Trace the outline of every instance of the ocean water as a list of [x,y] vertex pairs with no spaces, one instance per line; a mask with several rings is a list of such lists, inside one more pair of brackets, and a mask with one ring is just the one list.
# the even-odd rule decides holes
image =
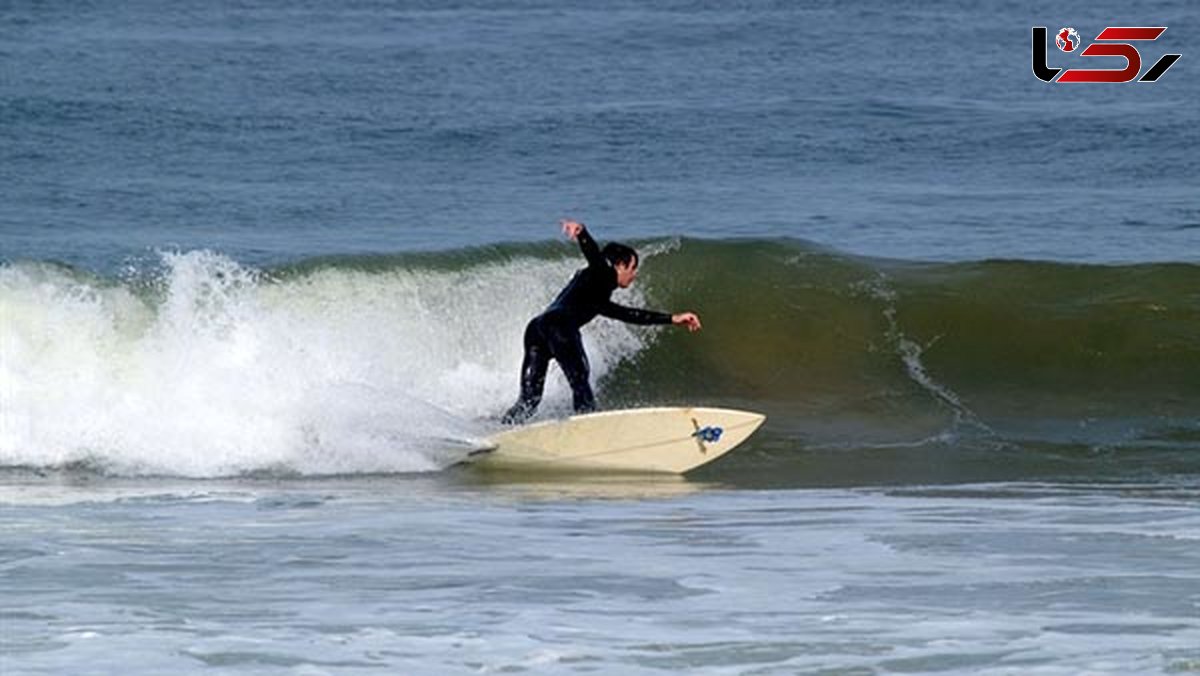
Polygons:
[[[0,673],[888,673],[1184,673],[1200,671],[1200,182],[1200,87],[1195,61],[1200,9],[1193,3],[789,3],[285,3],[266,0],[189,6],[151,2],[2,5],[0,13]],[[619,302],[700,314],[706,329],[697,335],[596,320],[583,333],[602,407],[697,403],[762,410],[769,421],[742,449],[683,478],[491,474],[460,465],[516,396],[521,332],[581,263],[556,228],[565,215],[586,221],[600,240],[630,240],[644,255],[638,283]],[[1147,65],[1166,52],[1184,55],[1156,84],[1046,85],[1031,74],[1030,28],[1074,26],[1086,42],[1107,25],[1169,26],[1158,42],[1138,44]],[[540,418],[569,414],[569,389],[553,368]],[[1050,45],[1050,66],[1084,65]]]
[[1192,672],[1200,665],[1200,629],[1195,620],[1200,523],[1195,486],[1012,483],[966,486],[788,490],[739,490],[691,481],[662,480],[448,486],[438,479],[389,477],[281,483],[118,483],[6,486],[6,514],[5,673],[577,673],[940,673],[1039,674]]

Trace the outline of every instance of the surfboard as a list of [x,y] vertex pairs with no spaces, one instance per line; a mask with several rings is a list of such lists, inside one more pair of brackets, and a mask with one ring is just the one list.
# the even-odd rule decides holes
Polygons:
[[536,423],[500,432],[489,438],[490,446],[472,454],[470,462],[481,467],[502,468],[528,468],[681,474],[721,457],[745,441],[765,420],[765,415],[739,410],[696,407],[655,407],[601,412],[574,416],[561,420]]

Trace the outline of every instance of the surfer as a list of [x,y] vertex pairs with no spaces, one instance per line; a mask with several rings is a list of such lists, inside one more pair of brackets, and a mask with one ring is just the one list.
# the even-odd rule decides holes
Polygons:
[[629,288],[638,274],[639,256],[633,248],[617,243],[609,243],[601,250],[582,223],[565,219],[561,223],[563,233],[578,242],[588,266],[578,271],[543,313],[529,321],[524,334],[524,356],[521,371],[520,399],[503,415],[502,423],[518,425],[533,414],[541,400],[549,361],[553,359],[559,363],[572,389],[575,413],[586,413],[595,409],[595,400],[589,381],[589,363],[581,341],[580,328],[598,315],[640,325],[672,324],[686,327],[691,332],[699,331],[702,325],[696,314],[689,312],[673,314],[623,306],[610,301],[610,295],[617,288]]

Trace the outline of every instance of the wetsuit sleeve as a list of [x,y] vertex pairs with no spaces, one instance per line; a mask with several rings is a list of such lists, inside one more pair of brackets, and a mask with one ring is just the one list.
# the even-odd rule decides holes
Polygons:
[[589,266],[607,266],[607,261],[604,257],[599,246],[591,236],[586,227],[581,229],[576,238],[579,244],[581,250],[588,262]]
[[599,314],[628,323],[644,325],[672,324],[672,315],[662,312],[628,307],[617,304],[607,300],[601,307]]

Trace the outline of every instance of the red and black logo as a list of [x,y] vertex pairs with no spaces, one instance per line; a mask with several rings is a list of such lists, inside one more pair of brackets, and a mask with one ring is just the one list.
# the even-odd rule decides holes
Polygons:
[[1141,54],[1131,42],[1157,40],[1167,28],[1163,27],[1107,27],[1097,36],[1092,44],[1079,52],[1081,41],[1079,35],[1074,28],[1063,28],[1055,34],[1055,45],[1064,53],[1079,53],[1081,57],[1114,56],[1123,57],[1126,61],[1126,68],[1120,69],[1050,68],[1047,61],[1048,30],[1043,26],[1034,26],[1032,38],[1032,69],[1035,76],[1046,82],[1071,83],[1094,83],[1098,82],[1117,83],[1132,82],[1136,77],[1138,82],[1155,82],[1180,58],[1181,54],[1166,54],[1159,58],[1144,75],[1138,78],[1142,65]]

